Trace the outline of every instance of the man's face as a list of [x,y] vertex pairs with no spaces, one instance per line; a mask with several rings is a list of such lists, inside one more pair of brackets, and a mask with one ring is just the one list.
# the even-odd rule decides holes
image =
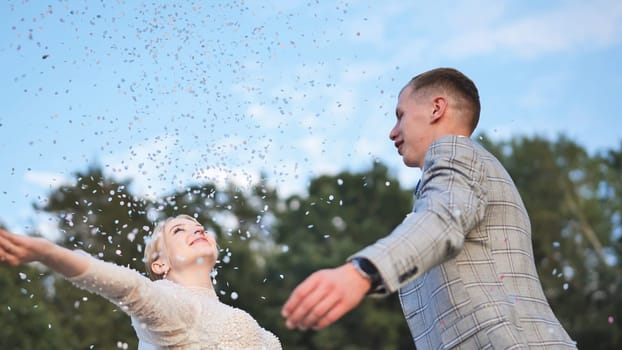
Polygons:
[[426,151],[430,144],[432,138],[433,132],[431,128],[431,116],[433,109],[432,101],[424,94],[414,94],[411,86],[409,85],[400,93],[396,110],[396,124],[390,132],[390,137],[406,165],[412,167],[422,167]]

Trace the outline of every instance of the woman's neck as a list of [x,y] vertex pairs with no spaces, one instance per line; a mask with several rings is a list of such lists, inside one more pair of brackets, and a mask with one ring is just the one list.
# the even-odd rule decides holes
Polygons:
[[185,266],[183,269],[173,270],[168,273],[166,279],[174,282],[180,285],[188,287],[199,287],[213,289],[212,281],[210,276],[211,268],[208,269],[205,265],[199,265],[197,266]]

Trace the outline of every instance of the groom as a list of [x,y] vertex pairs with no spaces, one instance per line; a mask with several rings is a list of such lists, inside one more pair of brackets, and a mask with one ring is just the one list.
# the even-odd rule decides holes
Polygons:
[[507,349],[511,348],[576,349],[575,344],[556,318],[544,295],[534,262],[529,217],[512,179],[496,158],[469,138],[477,126],[480,110],[478,89],[470,79],[455,69],[440,68],[428,71],[413,78],[400,92],[396,110],[396,123],[389,135],[406,166],[422,168],[422,176],[415,192],[416,199],[414,209],[390,234],[351,256],[346,264],[336,268],[318,271],[311,275],[294,290],[282,310],[288,329],[319,329],[329,326],[358,305],[366,295],[385,295],[398,291],[404,314],[417,349]]

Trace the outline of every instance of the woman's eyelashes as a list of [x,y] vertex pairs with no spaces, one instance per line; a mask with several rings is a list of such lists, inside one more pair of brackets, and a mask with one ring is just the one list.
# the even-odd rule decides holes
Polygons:
[[[195,235],[201,235],[205,234],[205,229],[202,227],[197,228],[191,232]],[[175,227],[174,229],[173,227],[172,233],[175,234],[179,232],[183,232],[186,230],[182,227]]]

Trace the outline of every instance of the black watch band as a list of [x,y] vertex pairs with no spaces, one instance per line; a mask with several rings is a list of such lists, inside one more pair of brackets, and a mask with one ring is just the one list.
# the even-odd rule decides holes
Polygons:
[[368,279],[371,283],[370,293],[374,292],[379,289],[383,283],[382,279],[376,267],[366,258],[357,257],[350,260],[350,261],[361,274],[364,277]]

